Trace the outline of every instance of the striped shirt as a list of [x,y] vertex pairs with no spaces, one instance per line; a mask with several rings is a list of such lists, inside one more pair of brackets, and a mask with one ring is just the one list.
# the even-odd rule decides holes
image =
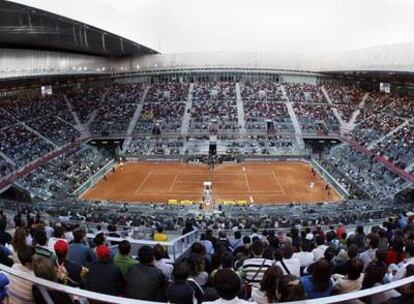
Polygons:
[[[32,292],[32,288],[33,284],[29,281],[24,279],[19,278],[13,275],[9,275],[9,279],[10,281],[8,295],[9,293],[9,302],[7,303],[14,304],[27,304],[34,303]],[[14,269],[21,272],[25,272],[26,274],[30,274],[34,276],[33,271],[28,268],[20,264],[15,264],[11,267]]]
[[273,261],[268,259],[260,258],[251,258],[244,260],[242,265],[239,270],[240,270],[244,279],[249,283],[258,288],[261,281],[266,270],[273,265]]

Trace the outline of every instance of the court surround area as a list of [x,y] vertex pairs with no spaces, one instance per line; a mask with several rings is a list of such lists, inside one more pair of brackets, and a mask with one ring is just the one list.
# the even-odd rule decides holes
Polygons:
[[124,201],[132,203],[165,203],[171,200],[183,201],[187,200],[199,203],[203,196],[203,183],[211,180],[214,203],[220,203],[232,201],[245,201],[249,203],[266,204],[298,202],[296,203],[334,202],[342,199],[332,186],[328,192],[326,188],[326,182],[317,174],[312,174],[312,165],[302,162],[265,162],[228,163],[217,165],[211,173],[205,164],[188,164],[176,162],[130,162],[116,168],[115,172],[110,172],[93,187],[82,193],[82,199],[93,200]]

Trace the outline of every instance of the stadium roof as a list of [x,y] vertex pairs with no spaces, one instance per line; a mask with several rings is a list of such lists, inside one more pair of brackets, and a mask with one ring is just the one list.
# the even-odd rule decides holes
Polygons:
[[7,1],[0,1],[0,48],[12,48],[35,49],[58,51],[113,57],[137,55],[154,54],[159,53],[154,50],[119,36],[74,20],[32,7]]

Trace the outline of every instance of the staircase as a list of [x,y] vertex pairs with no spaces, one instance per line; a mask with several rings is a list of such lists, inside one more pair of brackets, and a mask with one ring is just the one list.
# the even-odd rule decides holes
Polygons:
[[355,127],[356,126],[355,122],[360,113],[360,109],[364,108],[366,100],[369,96],[369,95],[370,94],[366,93],[359,104],[357,110],[354,111],[349,122],[347,122],[345,128],[348,132],[352,131]]
[[236,99],[237,103],[238,121],[239,133],[242,138],[246,136],[245,118],[244,111],[244,107],[241,95],[240,84],[238,83],[236,83]]
[[37,131],[28,126],[25,122],[21,122],[22,127],[23,126],[29,131],[35,134],[39,137],[41,138],[51,145],[56,149],[57,149],[60,147],[54,143],[49,139],[41,134]]
[[89,129],[91,122],[95,120],[97,114],[100,107],[103,103],[106,97],[107,91],[108,93],[109,87],[103,94],[101,97],[100,101],[97,107],[92,113],[92,114],[89,119],[85,124],[85,128]]
[[127,132],[126,137],[123,144],[122,151],[125,152],[131,141],[134,130],[143,108],[144,102],[150,88],[150,85],[147,85],[143,94],[136,108],[132,118],[127,129]]
[[391,131],[387,134],[383,136],[377,140],[374,141],[370,143],[367,147],[369,149],[371,149],[376,145],[381,142],[388,137],[392,136],[393,134],[402,128],[409,124],[409,120],[406,120],[396,128]]
[[16,163],[8,156],[1,151],[0,152],[0,157],[2,158],[9,163],[16,167]]
[[63,95],[63,96],[68,108],[69,109],[76,124],[75,127],[78,131],[82,133],[85,129],[85,127],[81,122],[78,115],[74,110],[71,103],[70,103],[69,99],[68,99],[66,94]]
[[340,125],[341,132],[342,132],[342,128],[343,130],[346,124],[344,120],[342,118],[340,114],[335,106],[335,105],[330,98],[329,94],[323,86],[321,86],[321,90],[325,98],[332,107],[331,108],[334,115],[337,119],[339,121]]
[[186,104],[182,122],[181,129],[181,135],[183,136],[187,136],[189,127],[191,115],[192,101],[192,94],[194,86],[194,85],[192,82],[189,87],[189,90]]
[[286,90],[286,89],[283,85],[281,86],[283,94],[286,98],[287,101],[286,104],[290,118],[292,122],[295,132],[295,138],[297,143],[300,147],[304,147],[305,145],[303,140],[301,128],[295,112],[293,108],[293,105],[288,97]]

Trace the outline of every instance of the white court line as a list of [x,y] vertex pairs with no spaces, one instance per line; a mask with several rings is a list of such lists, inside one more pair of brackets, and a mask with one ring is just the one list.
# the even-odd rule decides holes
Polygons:
[[249,198],[251,203],[254,203],[253,197],[251,195]]
[[278,184],[280,188],[281,189],[283,194],[286,196],[286,193],[282,185],[281,184],[279,179],[276,175],[273,169],[272,172],[274,178]]
[[246,184],[248,191],[249,192],[251,192],[251,190],[248,180],[247,174],[245,173],[244,172],[244,176]]
[[144,179],[134,193],[135,195],[139,192],[140,192],[141,189],[152,173],[152,169],[151,171],[149,171]]
[[176,182],[179,175],[180,174],[175,174],[175,177],[170,188],[169,187],[169,192],[173,192],[173,188],[174,188]]

